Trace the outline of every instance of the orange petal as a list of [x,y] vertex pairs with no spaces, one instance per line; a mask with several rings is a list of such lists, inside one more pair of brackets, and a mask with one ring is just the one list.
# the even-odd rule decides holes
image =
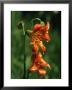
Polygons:
[[49,33],[48,35],[47,33],[43,35],[43,39],[47,41],[50,41],[50,38]]
[[42,54],[39,52],[37,55],[37,60],[40,60],[42,58]]
[[49,30],[50,26],[50,23],[48,21],[45,27],[46,27],[46,30]]
[[50,41],[51,39],[48,33],[48,39],[45,41]]
[[46,50],[46,47],[44,46],[41,47],[42,49],[43,54]]
[[33,52],[37,52],[38,50],[38,46],[35,44],[33,49],[32,50]]
[[38,69],[36,65],[34,63],[29,70],[33,72],[37,70]]
[[46,73],[47,72],[43,69],[39,69],[38,71],[40,75],[45,75]]
[[33,31],[36,31],[41,29],[42,25],[40,24],[35,24],[35,27],[34,25]]
[[33,53],[32,58],[33,64],[36,60],[36,54],[34,54]]
[[46,24],[45,29],[45,31],[47,31],[49,27],[48,28],[48,24]]
[[42,30],[44,33],[49,30],[50,26],[49,22],[47,22],[47,23],[43,28],[42,26]]
[[39,45],[41,48],[44,53],[46,50],[46,48],[43,44],[41,40],[39,44]]
[[43,59],[41,59],[41,61],[40,65],[43,67],[49,67],[47,68],[51,69],[51,66]]
[[40,60],[40,64],[43,68],[44,67],[48,66],[47,62],[43,59]]

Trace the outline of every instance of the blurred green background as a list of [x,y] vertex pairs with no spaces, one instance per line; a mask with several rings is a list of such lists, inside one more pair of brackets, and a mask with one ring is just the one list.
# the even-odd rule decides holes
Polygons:
[[[26,75],[28,79],[43,79],[41,78],[50,79],[60,79],[61,77],[61,12],[59,11],[12,11],[11,14],[11,78],[14,79],[23,79],[23,75],[25,74]],[[47,74],[43,77],[39,75],[36,73],[27,73],[29,72],[24,73],[24,47],[25,47],[25,51],[26,63],[26,72],[27,70],[30,66],[32,62],[31,58],[32,54],[31,50],[30,41],[29,37],[26,34],[26,38],[24,43],[24,39],[23,32],[22,30],[18,30],[17,25],[17,23],[21,21],[21,20],[24,21],[25,25],[25,30],[29,30],[32,29],[32,22],[30,21],[35,18],[39,18],[45,22],[48,21],[50,22],[50,28],[49,32],[51,37],[51,41],[47,43],[48,42],[44,42],[45,45],[47,49],[46,53],[43,55],[44,59],[50,64],[52,69],[50,70],[47,68],[45,68],[47,72]],[[25,46],[23,45],[25,44]]]

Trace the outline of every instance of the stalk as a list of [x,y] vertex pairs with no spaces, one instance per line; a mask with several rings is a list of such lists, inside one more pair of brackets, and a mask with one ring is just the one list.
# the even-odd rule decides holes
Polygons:
[[25,49],[25,33],[24,26],[24,22],[22,22],[23,31],[24,39],[23,38],[24,42],[24,71],[23,78],[26,79],[26,60]]

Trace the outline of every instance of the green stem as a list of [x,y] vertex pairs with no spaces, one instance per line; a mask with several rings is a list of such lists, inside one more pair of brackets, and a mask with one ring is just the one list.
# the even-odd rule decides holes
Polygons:
[[27,79],[29,79],[29,74],[30,74],[29,70],[27,70]]
[[23,78],[26,79],[26,60],[25,49],[25,33],[24,26],[24,22],[22,22],[22,25],[24,38],[23,41],[24,39],[24,71]]
[[36,18],[31,21],[33,21],[37,20],[41,22],[41,19],[40,18]]
[[25,80],[26,76],[26,61],[25,50],[25,34],[24,36],[24,73],[23,77]]
[[41,23],[41,19],[39,18],[34,18],[36,19],[32,19],[32,29],[34,25],[33,24],[35,20],[36,22],[36,20],[40,22],[38,23]]

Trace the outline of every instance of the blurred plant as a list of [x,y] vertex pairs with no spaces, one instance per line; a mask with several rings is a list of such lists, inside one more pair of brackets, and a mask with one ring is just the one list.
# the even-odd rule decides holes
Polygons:
[[[49,22],[45,23],[42,21],[40,20],[42,19],[36,18],[32,20],[32,24],[33,24],[32,30],[24,30],[24,22],[22,21],[19,22],[17,26],[19,28],[17,29],[22,29],[24,34],[24,44],[25,42],[25,35],[28,35],[31,41],[30,44],[32,47],[32,53],[33,51],[32,58],[32,65],[30,66],[28,71],[31,72],[38,72],[40,76],[41,75],[43,76],[46,75],[46,70],[43,68],[48,67],[50,70],[51,68],[51,66],[44,60],[42,55],[46,52],[46,48],[44,44],[43,45],[43,41],[49,42],[51,39],[49,35],[48,29],[49,31],[50,26]],[[25,57],[25,48],[24,49],[24,78],[26,78],[25,75],[26,71],[25,64],[26,66]],[[35,23],[35,26],[33,22],[36,20],[40,21],[38,22],[40,23]],[[24,46],[25,47],[25,44]]]
[[17,26],[19,30],[23,30],[24,40],[24,73],[23,77],[25,80],[26,76],[25,77],[26,69],[26,62],[25,49],[25,34],[24,23],[25,22],[21,21],[19,22],[18,22]]

